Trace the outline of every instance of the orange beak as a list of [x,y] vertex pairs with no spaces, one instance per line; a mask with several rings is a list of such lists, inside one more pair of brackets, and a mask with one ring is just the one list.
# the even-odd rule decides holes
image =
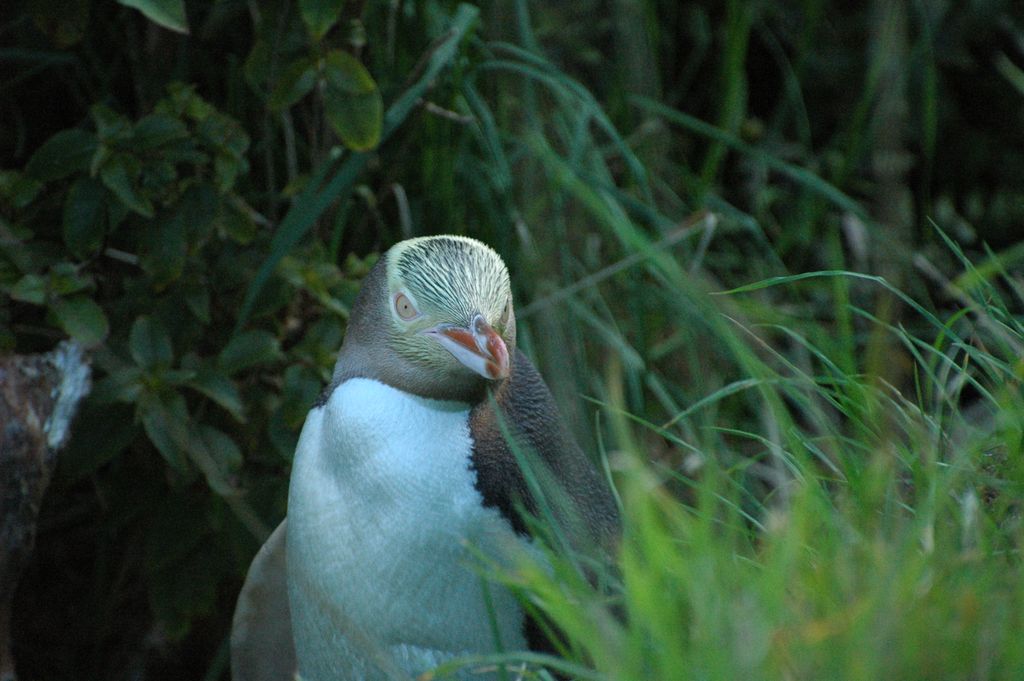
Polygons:
[[433,337],[462,364],[471,370],[487,379],[494,380],[505,378],[510,374],[510,359],[507,346],[501,337],[484,319],[478,312],[473,318],[468,328],[451,325],[440,325],[422,332]]

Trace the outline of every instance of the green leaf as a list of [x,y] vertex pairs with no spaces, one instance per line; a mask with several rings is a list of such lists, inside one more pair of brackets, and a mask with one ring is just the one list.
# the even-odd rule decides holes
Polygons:
[[201,150],[195,137],[189,137],[182,140],[176,144],[163,148],[160,155],[162,160],[172,164],[188,164],[200,166],[209,163],[209,154]]
[[129,338],[129,351],[136,364],[146,369],[151,369],[170,366],[173,360],[173,348],[171,338],[159,320],[146,315],[137,318],[131,328]]
[[168,29],[185,34],[189,33],[186,17],[184,0],[118,0],[119,4],[139,10],[142,14],[155,23]]
[[131,125],[128,119],[104,104],[97,104],[90,108],[90,115],[95,123],[100,140],[105,143],[118,143],[127,141],[131,135]]
[[278,410],[271,415],[267,425],[267,433],[274,448],[282,461],[291,462],[296,449],[299,432],[297,427],[287,422],[282,410]]
[[190,418],[184,397],[175,392],[160,397],[150,394],[144,394],[138,404],[139,415],[148,437],[163,457],[172,468],[183,473],[188,471],[189,426]]
[[91,277],[81,269],[71,263],[62,261],[54,264],[50,269],[49,276],[48,290],[52,295],[65,296],[91,288],[93,284]]
[[278,340],[273,334],[264,330],[249,330],[234,336],[218,355],[218,366],[225,374],[229,376],[252,366],[278,361],[281,357],[281,353]]
[[8,234],[0,238],[0,271],[5,270],[9,271],[9,276],[3,277],[5,283],[15,278],[17,272],[37,272],[43,269],[55,260],[56,254],[49,249],[42,248],[33,238],[33,231],[26,226],[7,222],[5,218],[0,217],[0,225],[9,230]]
[[214,161],[217,189],[223,194],[231,189],[238,175],[248,172],[248,164],[245,153],[249,146],[250,139],[238,122],[218,112],[211,112],[196,126],[196,135],[206,149],[212,150]]
[[191,424],[189,455],[193,462],[203,473],[211,489],[221,495],[229,495],[237,493],[237,486],[231,481],[242,462],[241,452],[237,445],[228,435],[210,426]]
[[95,135],[87,131],[78,129],[69,129],[58,132],[50,138],[33,154],[25,168],[25,173],[37,180],[45,182],[61,179],[73,174],[86,172],[89,168],[90,161],[97,148],[97,140]]
[[105,313],[96,302],[85,296],[73,296],[68,298],[58,298],[50,303],[50,310],[55,318],[58,325],[69,335],[88,348],[94,347],[103,341],[109,333],[109,326]]
[[42,305],[45,303],[47,294],[48,278],[34,274],[26,274],[11,287],[9,294],[12,299],[36,305]]
[[318,41],[337,23],[345,0],[299,0],[299,7],[303,19],[315,41]]
[[168,385],[177,386],[185,385],[195,377],[195,371],[187,369],[168,369],[160,373],[160,379]]
[[135,124],[133,132],[133,148],[137,150],[148,150],[188,137],[188,131],[184,123],[171,115],[159,113],[154,113],[141,119]]
[[64,204],[63,227],[63,240],[73,254],[80,258],[85,258],[95,253],[101,246],[105,230],[104,189],[101,183],[90,177],[81,177],[71,186]]
[[243,65],[242,69],[246,82],[254,91],[265,95],[265,89],[273,60],[273,51],[270,41],[260,37],[254,43]]
[[290,107],[311,91],[316,82],[317,72],[315,63],[312,59],[303,57],[296,60],[286,66],[276,81],[275,86],[268,100],[268,104],[271,109],[277,111]]
[[383,102],[377,85],[364,66],[350,54],[339,50],[328,54],[324,62],[323,71],[325,82],[324,99],[326,115],[330,124],[344,144],[353,150],[362,151],[371,149],[379,143],[381,136],[383,113]]
[[171,114],[178,117],[187,117],[195,121],[201,121],[211,115],[218,113],[215,107],[197,94],[195,85],[186,84],[179,82],[174,82],[167,86],[168,96],[159,102],[156,107],[158,111]]
[[20,209],[30,204],[36,198],[43,187],[43,183],[30,177],[25,173],[14,171],[0,171],[0,198],[16,209]]
[[147,159],[144,172],[140,178],[139,190],[146,195],[159,197],[173,196],[180,188],[177,171],[175,164],[169,161],[162,153],[158,158]]
[[240,163],[238,159],[232,156],[221,153],[218,153],[214,159],[214,167],[217,189],[222,192],[227,192],[232,188],[239,173],[246,169],[245,163]]
[[143,381],[143,372],[136,366],[128,366],[114,371],[96,383],[90,396],[90,400],[100,405],[121,402],[127,403],[136,401],[142,392],[144,386]]
[[154,214],[154,209],[150,200],[137,192],[136,185],[141,173],[141,164],[136,158],[130,155],[121,153],[111,157],[104,162],[100,171],[100,176],[105,186],[112,191],[123,204],[132,210],[146,218],[152,218]]
[[342,344],[343,334],[342,324],[339,319],[329,316],[324,316],[316,322],[303,333],[301,339],[288,351],[291,357],[299,358],[305,363],[314,367],[321,367],[326,373],[325,378],[329,378],[337,357],[337,353]]
[[169,215],[163,214],[141,230],[139,242],[139,262],[144,271],[152,278],[154,285],[160,287],[178,279],[182,274],[187,260],[188,248],[186,224],[180,211]]
[[299,429],[323,387],[320,377],[315,371],[300,364],[296,364],[287,368],[282,375],[281,403],[280,412],[286,423],[293,428]]
[[103,166],[113,155],[112,147],[104,143],[97,145],[96,150],[90,162],[89,171],[90,176],[97,176]]
[[242,245],[250,243],[258,233],[258,227],[240,200],[232,198],[221,203],[217,216],[218,227],[222,237],[227,237]]
[[208,397],[231,414],[238,422],[246,422],[244,406],[240,393],[232,380],[226,375],[210,367],[205,367],[197,372],[187,385]]

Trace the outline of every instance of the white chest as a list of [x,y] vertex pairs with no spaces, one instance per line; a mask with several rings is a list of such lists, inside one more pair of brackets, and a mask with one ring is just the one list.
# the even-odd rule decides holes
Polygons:
[[[370,660],[386,654],[405,672],[418,673],[453,655],[494,651],[495,637],[480,576],[474,569],[477,552],[499,561],[524,544],[495,509],[484,508],[469,465],[471,448],[467,405],[418,398],[368,379],[351,379],[334,390],[327,404],[309,414],[296,453],[290,487],[287,542],[290,598],[300,671],[308,678],[377,678]],[[522,612],[511,593],[493,584],[487,588],[504,648],[523,649]]]

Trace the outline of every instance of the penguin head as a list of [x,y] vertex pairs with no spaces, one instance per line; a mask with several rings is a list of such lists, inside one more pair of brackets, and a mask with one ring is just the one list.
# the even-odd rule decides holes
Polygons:
[[345,342],[335,374],[364,375],[421,396],[473,402],[481,398],[488,387],[508,377],[515,348],[516,328],[508,270],[499,255],[485,244],[470,238],[446,235],[411,239],[398,243],[388,251],[369,274],[353,308]]

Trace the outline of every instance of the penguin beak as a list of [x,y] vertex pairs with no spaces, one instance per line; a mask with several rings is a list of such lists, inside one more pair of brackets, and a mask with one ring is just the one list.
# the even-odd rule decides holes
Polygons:
[[487,323],[482,315],[478,313],[473,318],[468,328],[454,325],[442,324],[424,331],[425,334],[433,337],[462,364],[474,372],[489,380],[498,380],[508,377],[510,369],[510,359],[506,343],[496,331]]

